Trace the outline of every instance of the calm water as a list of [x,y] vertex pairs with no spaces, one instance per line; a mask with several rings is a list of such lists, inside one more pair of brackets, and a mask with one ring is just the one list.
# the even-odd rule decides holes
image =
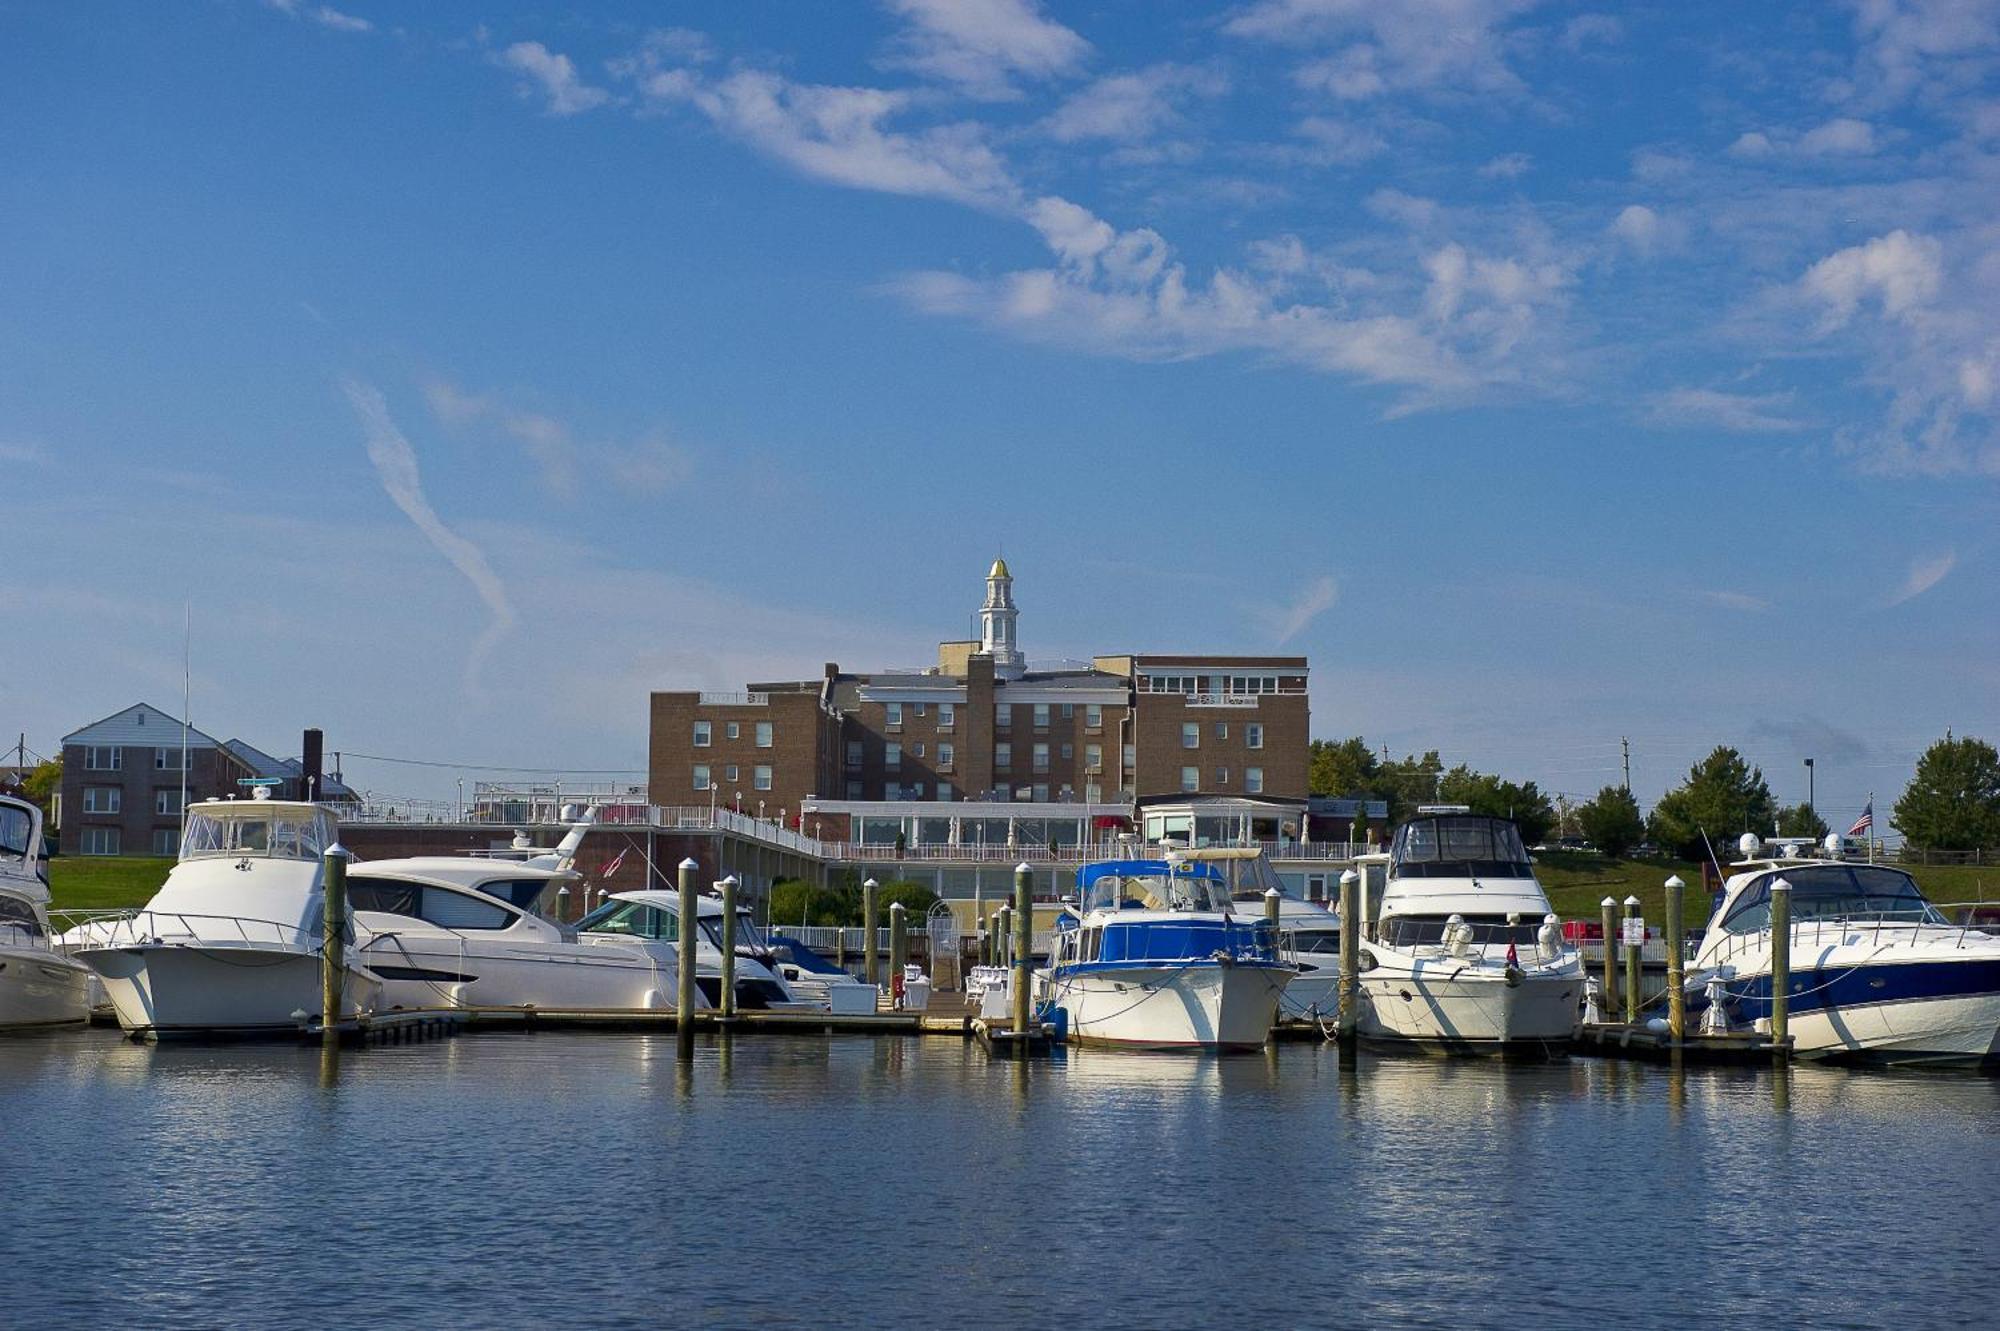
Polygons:
[[1317,1045],[1224,1060],[1080,1052],[1053,1066],[998,1065],[959,1042],[760,1036],[702,1044],[691,1068],[677,1066],[671,1035],[486,1034],[426,1045],[347,1051],[327,1070],[316,1050],[288,1046],[146,1047],[99,1032],[0,1041],[0,1324],[517,1326],[556,1320],[575,1326],[1288,1325],[1620,1326],[1698,1316],[1728,1327],[1994,1325],[1993,1238],[2000,1229],[2000,1082],[1798,1069],[1785,1097],[1759,1072],[1633,1068],[1582,1059],[1546,1068],[1364,1057],[1348,1075]]

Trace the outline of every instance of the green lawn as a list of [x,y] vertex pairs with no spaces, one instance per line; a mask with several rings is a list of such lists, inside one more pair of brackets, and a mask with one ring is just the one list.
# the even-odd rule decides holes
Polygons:
[[[1699,864],[1661,860],[1610,860],[1595,854],[1547,853],[1535,857],[1535,871],[1559,915],[1566,919],[1597,920],[1602,899],[1608,895],[1622,903],[1629,894],[1639,896],[1644,917],[1653,922],[1664,917],[1665,879],[1677,873],[1688,886],[1685,895],[1685,919],[1690,931],[1706,922],[1710,902],[1702,887],[1701,868]],[[2000,867],[1897,865],[1911,873],[1928,897],[1942,906],[1968,901],[2000,900]]]
[[171,858],[59,856],[48,861],[54,909],[101,909],[143,906],[159,888],[174,862]]

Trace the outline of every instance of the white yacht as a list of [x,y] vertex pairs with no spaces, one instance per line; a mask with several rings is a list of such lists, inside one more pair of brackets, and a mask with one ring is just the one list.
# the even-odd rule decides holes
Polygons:
[[[355,923],[357,956],[382,982],[385,1008],[465,1007],[581,1010],[599,1013],[670,1010],[676,1002],[679,953],[678,893],[640,891],[617,894],[570,929],[545,917],[542,905],[561,885],[577,880],[575,872],[534,863],[487,857],[421,857],[357,864],[348,875],[348,897]],[[704,1009],[720,1001],[720,903],[712,898],[700,899],[696,986]],[[793,1006],[792,996],[766,965],[739,948],[734,981],[740,1010]]]
[[90,1018],[90,968],[53,947],[47,909],[50,898],[44,859],[42,811],[33,803],[0,795],[0,1031],[84,1023]]
[[1834,837],[1824,858],[1800,858],[1798,846],[1770,855],[1755,834],[1745,834],[1718,906],[1707,925],[1687,982],[1691,1013],[1700,1013],[1707,1030],[1767,1029],[1771,1011],[1771,888],[1779,879],[1790,883],[1788,1027],[1798,1057],[1832,1061],[1979,1067],[2000,1063],[2000,939],[1979,925],[1951,923],[1926,899],[1911,876],[1898,868],[1842,860]]
[[1578,1020],[1585,973],[1579,952],[1567,945],[1513,822],[1471,813],[1462,806],[1427,807],[1397,831],[1379,909],[1361,955],[1359,1030],[1364,1038],[1449,1052],[1554,1054],[1566,1049]]
[[1064,913],[1055,931],[1049,968],[1040,976],[1043,1001],[1060,1011],[1070,1039],[1078,1043],[1149,1049],[1241,1050],[1259,1048],[1269,1039],[1280,997],[1295,972],[1276,956],[1274,935],[1264,921],[1246,921],[1230,912],[1223,875],[1211,864],[1188,863],[1171,851],[1166,859],[1109,861],[1085,866],[1077,876],[1082,908]]
[[1280,998],[1279,1017],[1303,1021],[1335,1017],[1338,1008],[1339,916],[1322,905],[1284,894],[1284,886],[1264,851],[1256,847],[1201,847],[1177,852],[1187,862],[1211,865],[1223,875],[1232,914],[1254,921],[1267,919],[1266,893],[1275,887],[1279,893],[1277,956],[1295,970]]
[[[123,919],[92,922],[64,934],[74,954],[97,971],[123,1029],[138,1036],[293,1034],[299,1029],[298,1012],[318,1015],[321,1008],[322,858],[337,836],[333,814],[317,804],[270,800],[261,787],[250,800],[207,800],[188,809],[178,862],[145,908]],[[341,1017],[380,1006],[381,982],[351,958],[345,973]]]

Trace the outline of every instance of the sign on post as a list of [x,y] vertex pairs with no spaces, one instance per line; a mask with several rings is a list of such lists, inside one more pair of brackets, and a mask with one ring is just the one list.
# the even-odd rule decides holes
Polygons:
[[1621,945],[1625,947],[1643,947],[1646,941],[1646,926],[1643,918],[1631,917],[1623,920],[1621,930]]

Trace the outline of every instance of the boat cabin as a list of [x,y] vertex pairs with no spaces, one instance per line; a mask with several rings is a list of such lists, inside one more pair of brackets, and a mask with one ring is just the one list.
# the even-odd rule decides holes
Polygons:
[[1218,957],[1275,961],[1275,936],[1268,922],[1230,916],[1226,878],[1213,866],[1174,859],[1114,861],[1085,866],[1080,872],[1081,915],[1065,914],[1057,924],[1057,964],[1139,965]]
[[1373,936],[1387,946],[1404,948],[1441,944],[1452,918],[1470,930],[1469,942],[1476,945],[1535,945],[1549,916],[1549,902],[1535,879],[1529,856],[1516,825],[1508,819],[1478,814],[1459,806],[1424,810],[1399,828],[1392,842],[1388,875]]
[[1769,929],[1772,884],[1782,878],[1791,885],[1790,919],[1795,923],[1821,921],[1945,925],[1949,921],[1926,899],[1910,874],[1888,866],[1826,861],[1808,861],[1789,863],[1768,863],[1750,872],[1734,875],[1725,886],[1722,901],[1706,928],[1735,936]]
[[337,822],[331,813],[317,804],[253,798],[246,800],[207,800],[189,808],[179,854],[181,862],[217,857],[247,857],[318,861],[337,840]]

